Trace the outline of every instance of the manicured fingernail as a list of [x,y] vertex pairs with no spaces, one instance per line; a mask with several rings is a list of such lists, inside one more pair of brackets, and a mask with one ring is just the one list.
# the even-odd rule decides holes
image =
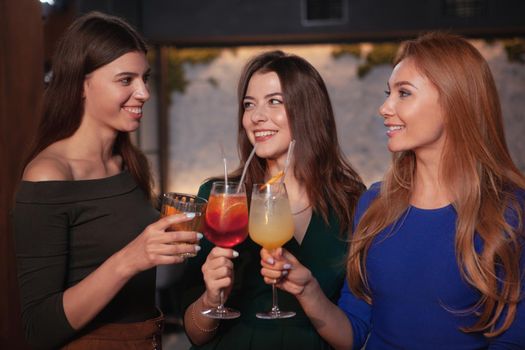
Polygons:
[[267,264],[268,263],[272,265],[275,263],[274,259],[271,257],[270,256],[267,260]]
[[292,265],[291,267],[291,264],[287,263],[288,264],[284,264],[283,267],[283,268],[287,270],[290,269],[291,269]]
[[195,251],[197,252],[201,250],[201,247],[197,245],[195,247]]
[[189,212],[185,213],[185,216],[188,218],[192,219],[194,218],[196,214],[192,212]]
[[282,273],[282,276],[286,276],[288,273],[287,269],[286,271],[285,269]]
[[197,233],[197,239],[199,240],[203,238],[203,234],[201,233]]
[[233,257],[238,257],[239,255],[239,253],[238,252],[234,250],[233,253]]

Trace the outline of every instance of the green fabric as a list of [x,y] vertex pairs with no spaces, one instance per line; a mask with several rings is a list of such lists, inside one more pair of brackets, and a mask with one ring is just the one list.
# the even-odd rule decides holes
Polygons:
[[[260,246],[248,239],[234,248],[240,255],[234,261],[235,270],[234,287],[225,305],[241,310],[241,318],[222,321],[218,332],[214,339],[205,345],[194,349],[259,349],[263,350],[290,349],[330,349],[328,345],[317,333],[294,296],[279,290],[279,305],[282,311],[294,311],[298,314],[294,318],[279,320],[260,320],[255,317],[256,312],[265,311],[271,309],[271,286],[265,284],[260,273]],[[293,239],[283,246],[312,272],[328,298],[336,304],[345,276],[344,260],[348,243],[340,237],[338,221],[333,214],[329,215],[329,225],[325,224],[320,215],[313,213],[301,246]],[[202,249],[197,257],[190,259],[183,280],[185,284],[182,303],[185,309],[204,292],[205,288],[202,276],[201,267],[214,245],[203,237],[201,244]],[[208,181],[199,188],[199,197],[208,198],[211,190],[212,181]]]

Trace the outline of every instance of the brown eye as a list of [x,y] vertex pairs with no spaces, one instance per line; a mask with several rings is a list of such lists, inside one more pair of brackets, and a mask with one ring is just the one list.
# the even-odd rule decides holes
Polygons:
[[119,80],[119,82],[123,85],[130,85],[132,79],[130,77],[126,77]]

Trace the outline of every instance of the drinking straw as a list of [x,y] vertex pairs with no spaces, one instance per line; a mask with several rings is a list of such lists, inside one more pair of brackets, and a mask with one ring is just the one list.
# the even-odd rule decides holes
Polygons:
[[229,186],[228,185],[227,165],[227,162],[223,146],[222,142],[219,143],[220,147],[221,155],[223,160],[224,168],[225,187]]
[[283,172],[283,176],[281,178],[280,182],[281,184],[284,183],[284,180],[290,163],[292,155],[293,155],[293,151],[295,144],[296,141],[294,139],[290,142],[284,168]]
[[244,166],[242,174],[237,188],[237,193],[238,193],[244,180],[247,170],[248,166],[255,154],[257,144],[254,144],[253,148]]

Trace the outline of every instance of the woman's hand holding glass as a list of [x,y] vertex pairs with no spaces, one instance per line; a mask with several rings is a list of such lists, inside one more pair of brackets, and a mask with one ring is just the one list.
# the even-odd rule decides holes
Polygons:
[[[164,217],[146,227],[144,231],[131,242],[122,249],[117,255],[123,262],[125,275],[133,276],[137,273],[159,265],[164,265],[184,262],[184,253],[193,253],[199,251],[198,241],[202,238],[202,234],[191,231],[169,231],[169,227],[173,225],[188,221],[193,219],[192,215],[178,214]],[[195,244],[175,244],[175,243],[195,242]]]
[[[161,208],[161,217],[167,216],[175,214],[185,213],[189,220],[172,224],[169,229],[171,231],[202,231],[203,229],[201,224],[207,205],[207,200],[196,196],[182,193],[172,192],[163,194]],[[196,251],[191,251],[193,252],[180,254],[182,257],[187,258],[196,256]],[[195,240],[184,242],[181,244],[195,244]]]
[[216,307],[220,305],[221,301],[221,289],[223,292],[224,302],[227,300],[232,288],[234,279],[234,265],[232,260],[238,256],[237,252],[231,249],[218,247],[214,247],[209,253],[205,262],[201,268],[206,287],[206,291],[204,295],[204,303],[212,307]]
[[265,283],[270,284],[276,284],[277,287],[299,298],[302,296],[306,288],[312,284],[315,280],[310,270],[300,263],[293,255],[283,248],[279,248],[271,251],[262,247],[260,252],[261,260],[261,274],[264,278]]

